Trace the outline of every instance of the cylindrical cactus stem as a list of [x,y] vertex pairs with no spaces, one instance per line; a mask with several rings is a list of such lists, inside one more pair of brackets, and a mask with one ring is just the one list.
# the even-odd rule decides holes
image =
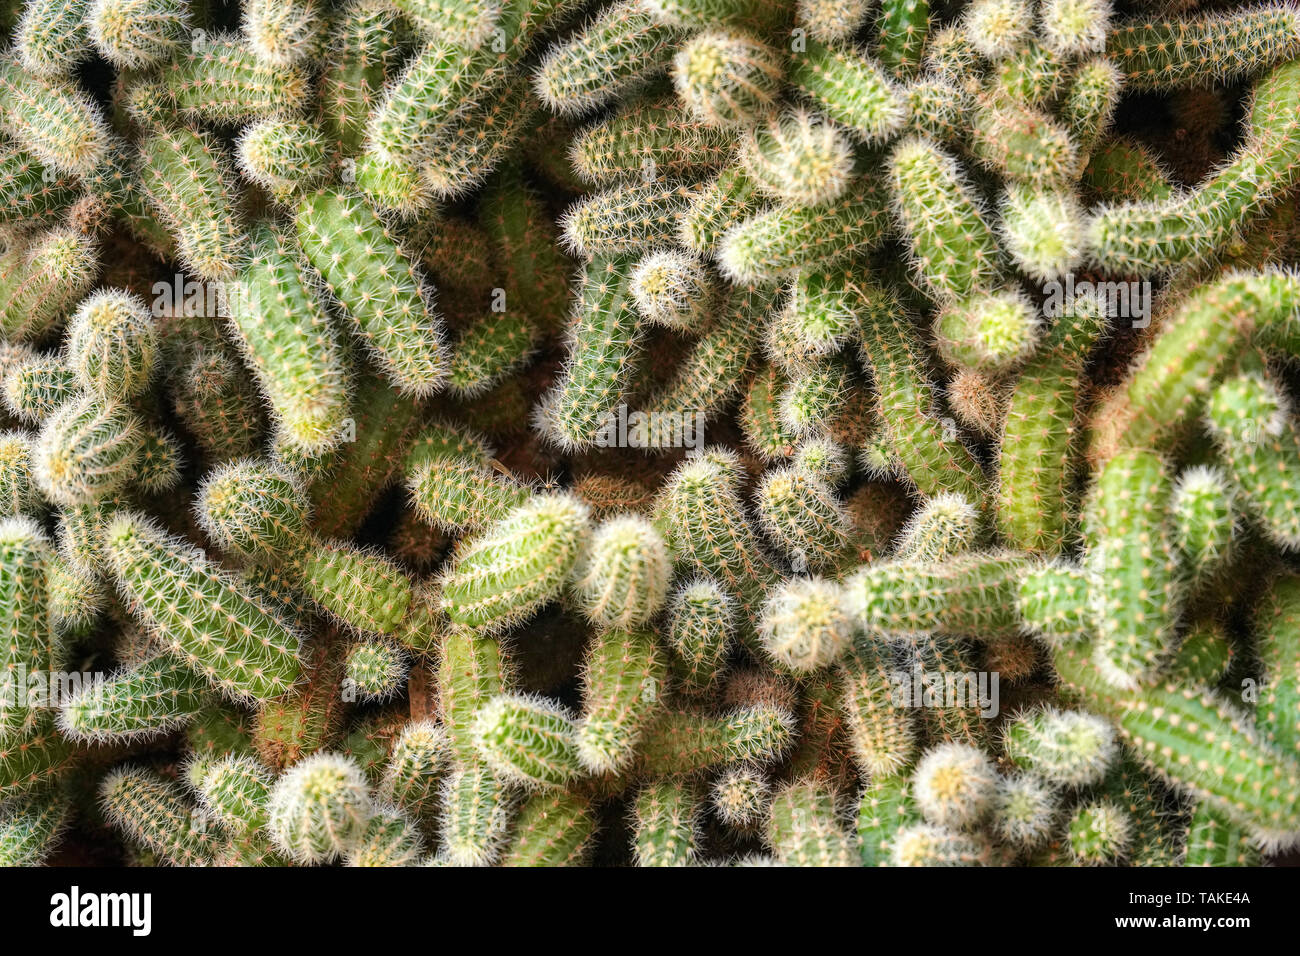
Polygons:
[[222,148],[210,135],[179,127],[155,129],[140,147],[140,176],[149,200],[176,240],[179,254],[188,266],[205,279],[220,281],[236,278],[247,254],[247,238],[240,222],[232,171]]
[[17,143],[46,165],[56,170],[84,177],[90,175],[104,161],[109,145],[109,129],[92,100],[69,80],[39,78],[24,71],[11,54],[0,62],[0,127]]
[[1153,20],[1136,19],[1113,24],[1106,36],[1106,52],[1120,67],[1130,88],[1151,91],[1168,91],[1181,86],[1238,81],[1293,56],[1300,47],[1300,13],[1286,3],[1275,3],[1221,13],[1212,13],[1184,19]]
[[966,9],[959,24],[968,42],[981,55],[996,62],[1013,54],[1029,37],[1034,25],[1033,9],[1027,0],[975,0]]
[[637,795],[634,805],[633,851],[637,865],[645,867],[691,866],[697,861],[699,853],[701,799],[696,786],[689,781],[665,780],[645,785]]
[[734,600],[712,579],[701,577],[682,584],[669,599],[667,642],[672,654],[670,665],[672,675],[687,693],[700,694],[716,687],[727,661],[736,629],[736,611]]
[[53,718],[48,711],[19,713],[11,708],[0,710],[0,800],[38,790],[62,777],[78,754],[73,745],[55,728]]
[[140,767],[128,767],[110,772],[99,786],[99,804],[106,819],[132,842],[143,846],[170,864],[181,866],[212,865],[221,843],[221,830],[208,827],[204,813],[188,802],[181,787],[153,771]]
[[993,96],[978,102],[972,121],[971,152],[981,163],[1011,180],[1041,187],[1077,180],[1082,168],[1077,145],[1063,125],[1045,112],[1030,108],[1017,101]]
[[583,797],[563,792],[544,791],[531,795],[522,805],[513,826],[513,832],[499,864],[508,867],[534,867],[579,866],[587,859],[596,830],[596,823],[589,802]]
[[3,401],[8,412],[26,424],[38,426],[46,422],[61,408],[79,398],[80,387],[75,372],[67,365],[65,355],[33,355],[13,365],[5,376]]
[[1238,516],[1234,501],[1235,493],[1227,478],[1219,468],[1211,466],[1194,466],[1184,470],[1176,480],[1170,505],[1171,536],[1179,558],[1180,572],[1186,576],[1191,587],[1206,581],[1222,568],[1235,550]]
[[670,478],[656,505],[656,521],[675,557],[693,571],[713,578],[737,601],[742,615],[740,636],[751,643],[766,588],[777,581],[778,575],[765,556],[749,525],[738,493],[737,482],[739,463],[724,452],[715,452],[683,463]]
[[977,836],[930,823],[917,823],[900,828],[891,838],[890,865],[909,867],[964,867],[989,865],[991,847]]
[[656,22],[688,29],[705,28],[719,24],[738,26],[751,29],[759,33],[773,32],[788,21],[791,12],[786,4],[769,2],[769,0],[646,0],[640,6]]
[[397,867],[414,866],[424,851],[424,841],[417,827],[402,811],[389,807],[377,807],[374,814],[367,823],[361,835],[347,853],[345,865],[355,867]]
[[[443,852],[449,864],[457,866],[486,866],[495,864],[506,847],[515,800],[512,790],[496,773],[479,759],[453,771],[444,789],[440,830]],[[535,796],[544,797],[557,792],[544,790]]]
[[409,666],[405,656],[400,649],[387,642],[378,640],[364,640],[356,643],[349,649],[346,660],[345,692],[350,692],[362,701],[382,701],[390,698],[400,691],[406,680]]
[[236,150],[238,168],[245,177],[265,190],[279,203],[289,204],[324,178],[328,171],[327,144],[320,126],[301,120],[267,118],[246,127],[240,135]]
[[949,742],[930,749],[919,761],[912,777],[912,796],[925,819],[934,824],[960,830],[975,829],[992,811],[999,776],[988,756],[978,748],[966,743]]
[[379,365],[399,390],[416,397],[425,397],[439,388],[445,375],[447,360],[442,340],[442,321],[430,305],[414,262],[398,247],[386,225],[356,197],[335,189],[326,189],[302,201],[295,216],[298,239],[309,260],[323,278],[328,291],[349,316]]
[[1193,811],[1188,826],[1183,865],[1190,867],[1255,867],[1262,865],[1262,854],[1251,838],[1250,832],[1207,801],[1199,801]]
[[568,357],[560,379],[542,400],[537,419],[547,437],[563,448],[580,449],[594,444],[629,385],[633,369],[633,360],[641,335],[629,288],[633,261],[624,257],[592,259],[584,268],[572,325],[568,332]]
[[584,257],[614,256],[645,252],[674,241],[678,217],[691,197],[690,189],[680,184],[656,181],[648,183],[624,183],[576,201],[565,213],[561,223],[565,244],[571,252]]
[[492,0],[399,0],[394,5],[410,20],[423,35],[467,47],[477,46],[489,37],[501,13],[500,5]]
[[1113,137],[1096,146],[1083,173],[1081,181],[1084,186],[1103,200],[1114,202],[1143,200],[1162,201],[1169,199],[1173,192],[1168,175],[1146,147],[1124,138]]
[[1256,372],[1246,372],[1223,381],[1211,392],[1206,411],[1207,423],[1246,508],[1257,519],[1266,535],[1279,547],[1290,550],[1300,547],[1300,516],[1295,513],[1296,478],[1300,473],[1300,441],[1287,398],[1266,375]]
[[140,515],[118,514],[103,531],[109,565],[133,614],[214,685],[232,697],[264,700],[280,695],[293,686],[301,671],[296,634],[228,573],[212,565],[201,553],[170,537]]
[[14,430],[0,432],[0,518],[10,518],[36,511],[41,505],[42,497],[35,482],[31,459],[34,435],[25,431]]
[[720,718],[691,712],[668,711],[656,718],[645,730],[634,769],[651,777],[689,774],[720,764],[746,763],[765,764],[778,759],[789,750],[795,735],[795,716],[785,708],[772,704],[758,704],[736,708]]
[[811,780],[799,780],[786,785],[773,795],[767,831],[768,840],[778,860],[786,866],[859,866],[860,857],[853,838],[844,828],[836,805],[835,794],[823,783]]
[[144,301],[122,290],[103,290],[89,297],[81,303],[73,317],[67,332],[66,349],[69,364],[82,386],[107,399],[130,400],[148,389],[158,358],[158,336],[151,316]]
[[205,809],[219,820],[221,824],[234,834],[247,833],[261,829],[270,820],[268,807],[273,778],[272,773],[254,757],[244,754],[233,753],[217,758],[197,758],[190,766],[186,775]]
[[16,734],[29,710],[28,675],[49,671],[54,667],[54,634],[49,612],[49,574],[54,557],[48,540],[36,520],[26,517],[0,519],[0,636],[0,724],[0,736],[7,739]]
[[688,331],[706,325],[719,293],[716,282],[699,258],[673,250],[652,252],[638,261],[631,275],[630,290],[638,312],[647,322]]
[[730,166],[723,170],[718,177],[698,189],[689,204],[680,214],[676,239],[685,247],[699,254],[711,254],[727,232],[733,227],[758,212],[763,205],[757,186],[740,166]]
[[442,576],[441,605],[453,623],[487,634],[501,632],[515,626],[559,594],[590,535],[588,510],[582,502],[568,494],[537,495],[494,523],[460,551]]
[[876,405],[893,453],[898,455],[910,479],[924,495],[957,492],[973,503],[982,501],[985,481],[979,466],[958,436],[955,427],[950,427],[935,416],[937,404],[929,377],[927,356],[895,296],[879,287],[856,283],[851,286],[860,300],[862,359],[873,371],[876,387]]
[[352,759],[333,753],[321,753],[306,758],[285,772],[273,785],[267,802],[268,830],[279,849],[294,860],[305,863],[326,863],[348,853],[360,839],[375,811],[363,771]]
[[682,42],[672,61],[673,83],[678,96],[688,112],[707,125],[723,129],[751,124],[776,107],[785,67],[779,52],[758,38],[740,30],[707,29]]
[[778,412],[782,425],[800,439],[824,432],[839,415],[850,396],[854,371],[846,361],[834,358],[799,362],[790,369],[790,381],[780,397]]
[[173,408],[209,461],[217,462],[252,453],[261,442],[263,433],[260,399],[255,386],[235,354],[223,345],[217,349],[199,348],[173,372],[175,387],[172,392]]
[[995,238],[955,161],[932,143],[913,137],[894,148],[888,168],[894,213],[910,244],[914,268],[932,295],[942,300],[962,299],[977,293],[996,281],[999,270],[999,256]]
[[106,497],[124,488],[135,476],[144,444],[144,424],[124,402],[102,400],[91,394],[83,394],[60,407],[43,425],[33,450],[34,475],[44,495],[53,502],[64,505],[87,504]]
[[332,53],[319,78],[320,117],[325,130],[343,155],[349,156],[360,150],[370,115],[388,83],[395,78],[403,62],[401,43],[403,38],[397,10],[384,0],[361,0],[342,9],[332,21],[326,41]]
[[994,797],[991,824],[995,834],[1016,850],[1032,850],[1050,838],[1056,829],[1059,813],[1059,799],[1052,787],[1033,774],[1023,773],[999,779]]
[[1169,780],[1208,801],[1235,820],[1249,827],[1262,846],[1285,844],[1300,825],[1300,814],[1292,797],[1300,786],[1300,763],[1260,741],[1243,715],[1206,691],[1169,684],[1158,685],[1133,691],[1118,691],[1106,683],[1082,653],[1064,647],[1055,653],[1056,669],[1069,689],[1079,694],[1089,708],[1110,718],[1142,761]]
[[626,629],[644,625],[657,613],[665,601],[671,570],[671,560],[666,546],[658,531],[645,519],[638,516],[627,515],[605,521],[596,528],[580,562],[574,571],[574,587],[580,606],[587,617],[599,626]]
[[1300,303],[1300,280],[1283,272],[1236,273],[1195,290],[1169,319],[1149,349],[1138,358],[1126,380],[1110,398],[1099,405],[1093,415],[1090,453],[1094,459],[1103,460],[1122,447],[1139,448],[1164,447],[1170,437],[1177,437],[1179,428],[1198,415],[1208,391],[1207,386],[1223,375],[1239,357],[1252,335],[1285,324]]
[[242,8],[242,31],[245,42],[259,62],[274,67],[287,67],[300,63],[319,52],[322,44],[323,18],[317,4],[312,0],[250,0]]
[[1063,560],[1031,568],[1025,574],[1016,597],[1018,610],[1028,631],[1050,647],[1088,639],[1093,633],[1093,616],[1089,605],[1090,575],[1080,568]]
[[451,346],[447,380],[449,388],[459,397],[469,399],[485,394],[526,363],[534,352],[541,332],[537,325],[525,311],[513,311],[504,314],[490,313],[481,317],[468,326]]
[[[875,54],[881,65],[896,79],[910,79],[921,69],[923,51],[930,29],[930,0],[884,0],[875,22],[876,42]],[[842,7],[861,9],[866,4],[846,3],[842,0],[827,2],[822,2],[801,7],[829,8]],[[816,28],[810,25],[810,29],[816,34]]]
[[1291,62],[1279,67],[1262,79],[1254,92],[1245,141],[1231,161],[1193,192],[1162,202],[1137,202],[1102,208],[1091,223],[1089,239],[1092,257],[1104,271],[1116,273],[1146,273],[1208,261],[1239,235],[1243,226],[1272,205],[1300,179],[1300,64]]
[[792,466],[782,466],[767,472],[756,495],[757,517],[767,537],[787,555],[798,572],[824,570],[834,565],[842,556],[849,537],[850,520],[842,504],[828,484],[805,470]]
[[1114,802],[1102,800],[1090,802],[1077,808],[1068,823],[1069,849],[1076,864],[1087,866],[1112,865],[1125,855],[1132,838],[1133,823],[1127,811]]
[[895,544],[894,553],[897,558],[922,562],[935,562],[972,550],[978,542],[981,531],[978,510],[962,496],[950,492],[935,496],[922,504],[901,529]]
[[1060,110],[1060,114],[1083,157],[1090,157],[1108,130],[1123,89],[1123,75],[1113,62],[1099,56],[1084,62],[1077,67]]
[[1101,52],[1106,49],[1107,31],[1110,24],[1111,6],[1106,0],[1048,0],[1040,9],[1040,30],[1045,44],[1049,49],[1067,56]]
[[877,63],[848,48],[842,48],[812,40],[805,43],[806,49],[795,54],[790,80],[794,87],[835,121],[844,125],[864,143],[882,143],[896,133],[906,117],[904,99]]
[[1071,273],[1082,263],[1085,244],[1085,215],[1081,206],[1071,192],[1058,188],[1038,188],[1014,184],[1009,188],[1000,210],[1000,229],[1003,246],[1019,269],[1031,278],[1045,283]]
[[634,0],[623,0],[605,9],[565,42],[553,45],[547,52],[537,70],[534,81],[536,90],[543,103],[553,112],[567,115],[587,113],[609,102],[650,73],[664,66],[672,56],[674,40],[682,33],[680,29],[657,21]]
[[13,243],[0,257],[0,330],[8,341],[36,340],[47,334],[55,323],[87,292],[101,270],[96,240],[75,230],[56,227],[35,237],[28,243]]
[[90,11],[89,0],[30,0],[23,4],[22,15],[16,27],[13,39],[18,58],[24,68],[35,75],[51,79],[69,78],[80,61],[88,57],[91,51],[86,19]]
[[592,124],[575,135],[570,150],[570,161],[581,178],[596,185],[610,185],[624,179],[664,176],[670,179],[692,179],[723,166],[733,152],[736,138],[729,131],[719,130],[688,112],[670,98],[641,99],[633,101],[609,118]]
[[437,811],[441,785],[451,762],[452,748],[450,735],[442,725],[427,719],[409,722],[393,743],[378,791],[387,799],[419,821],[432,823]]
[[474,721],[474,734],[479,753],[502,779],[530,788],[545,789],[565,788],[571,781],[584,775],[585,769],[579,755],[578,727],[572,716],[560,705],[547,699],[514,694],[496,696],[480,707]]
[[161,91],[183,118],[223,124],[235,124],[262,117],[295,114],[307,105],[312,90],[308,74],[302,66],[278,66],[260,62],[250,46],[233,34],[200,34],[196,32],[192,35],[189,49],[162,68],[159,77]]
[[445,727],[450,735],[455,756],[462,762],[473,762],[477,757],[474,729],[478,711],[488,701],[509,689],[513,682],[513,669],[509,658],[504,655],[499,642],[478,637],[465,629],[449,629],[443,636],[440,647],[438,674],[439,699]]
[[279,435],[289,446],[314,455],[330,450],[341,441],[348,404],[349,379],[343,348],[322,305],[294,240],[279,229],[266,224],[256,231],[252,255],[229,304],[230,320],[245,358],[271,406]]
[[1014,603],[1028,559],[1020,552],[969,552],[936,564],[907,561],[879,562],[862,568],[845,581],[847,607],[866,630],[892,639],[938,631],[950,634],[970,634],[988,638],[1018,634],[1021,623]]
[[10,144],[0,149],[0,222],[8,224],[52,224],[79,198],[78,179],[71,174],[62,174],[46,166],[21,147]]
[[981,73],[986,66],[984,55],[969,38],[964,23],[959,21],[950,25],[936,29],[928,36],[923,58],[923,66],[927,71],[944,79],[958,82],[973,74]]
[[1100,782],[1118,757],[1118,747],[1113,730],[1105,720],[1089,713],[1045,707],[1018,715],[1003,729],[1002,744],[1007,758],[1018,767],[1035,775],[1055,786],[1077,790]]
[[762,125],[746,131],[742,136],[739,160],[760,190],[778,200],[799,206],[813,206],[828,203],[840,197],[849,185],[855,162],[852,148],[847,139],[834,124],[820,115],[802,110],[792,110]]
[[208,692],[208,683],[192,669],[186,661],[170,653],[165,653],[150,660],[92,683],[62,703],[58,719],[60,730],[72,740],[104,743],[153,737],[182,726],[194,717],[204,703]]
[[1136,451],[1119,453],[1101,468],[1084,508],[1084,529],[1088,550],[1085,565],[1094,575],[1090,597],[1098,640],[1095,659],[1107,680],[1122,688],[1132,688],[1152,677],[1171,648],[1179,598],[1167,512],[1172,492],[1171,481],[1164,462],[1154,453]]
[[191,16],[190,5],[182,0],[91,0],[86,17],[86,27],[96,50],[118,69],[138,70],[163,63],[179,52],[187,41]]
[[895,835],[905,828],[921,823],[920,814],[911,797],[911,777],[902,773],[891,776],[873,777],[861,794],[857,818],[857,834],[861,863],[865,866],[892,866],[893,842]]
[[910,711],[897,702],[892,656],[887,649],[864,641],[852,643],[837,667],[842,686],[841,705],[847,725],[847,732],[854,759],[860,768],[875,781],[900,773],[912,762],[916,752],[918,734]]
[[436,528],[455,534],[478,529],[495,522],[529,499],[531,492],[527,486],[510,477],[497,473],[481,462],[467,456],[435,457],[419,465],[411,473],[407,481],[412,503],[421,519]]
[[1183,680],[1197,686],[1214,687],[1221,681],[1230,666],[1234,652],[1222,625],[1213,620],[1201,620],[1194,623],[1183,637],[1171,665],[1171,672],[1176,674]]
[[837,583],[818,578],[792,578],[769,595],[760,620],[760,639],[767,656],[781,669],[797,674],[807,674],[832,664],[847,652],[852,642],[854,626],[843,605],[843,595]]
[[935,333],[938,350],[941,356],[952,365],[998,374],[1004,373],[1026,359],[1037,345],[1041,326],[1036,308],[1016,289],[986,292],[945,305],[936,319]]
[[344,623],[362,630],[391,634],[399,627],[410,604],[412,587],[409,577],[388,559],[345,542],[318,539],[308,531],[312,504],[303,488],[286,469],[271,462],[236,460],[210,473],[199,492],[196,513],[204,528],[220,546],[260,560],[285,562],[305,594]]
[[967,119],[974,102],[971,92],[954,81],[940,76],[927,75],[905,86],[903,93],[907,106],[907,117],[903,131],[940,144],[961,144],[968,135]]
[[583,708],[576,729],[578,758],[584,768],[592,774],[616,773],[624,769],[632,759],[645,725],[662,705],[666,689],[664,661],[656,646],[655,634],[650,631],[631,631],[613,628],[597,634],[588,650],[583,667]]
[[717,259],[722,272],[734,282],[773,281],[808,265],[821,266],[867,252],[883,240],[887,222],[884,192],[875,176],[864,176],[853,180],[840,198],[827,204],[813,207],[779,206],[767,212],[760,212],[732,226],[718,242]]
[[0,867],[39,867],[58,846],[68,822],[72,808],[70,801],[55,788],[44,788],[7,802],[0,814]]
[[1004,97],[1012,101],[1033,107],[1040,107],[1053,100],[1061,87],[1067,74],[1067,67],[1062,57],[1038,42],[1031,41],[997,64],[995,75],[990,82],[989,91],[996,97]]
[[772,788],[767,776],[758,768],[742,765],[728,769],[716,779],[711,790],[711,802],[716,813],[723,823],[744,831],[750,831],[761,825],[769,817]]

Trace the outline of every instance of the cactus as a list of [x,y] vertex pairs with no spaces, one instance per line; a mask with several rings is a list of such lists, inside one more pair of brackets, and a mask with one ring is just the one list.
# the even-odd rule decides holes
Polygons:
[[186,40],[190,18],[189,6],[179,0],[92,0],[86,13],[85,25],[91,41],[100,54],[120,68],[137,70],[163,63],[179,52]]
[[709,126],[723,128],[749,124],[775,107],[784,68],[776,51],[758,39],[740,31],[706,30],[683,42],[672,60],[674,86],[685,108]]
[[327,862],[348,853],[360,842],[376,812],[361,769],[350,759],[331,753],[322,753],[307,758],[291,768],[274,783],[267,800],[267,828],[277,847],[289,857],[304,863]]
[[574,588],[586,615],[595,623],[604,627],[633,628],[647,623],[665,602],[671,565],[667,549],[660,535],[647,520],[636,517],[625,517],[604,522],[594,530],[580,565],[574,570]]
[[634,809],[634,853],[637,865],[646,867],[691,866],[698,857],[699,825],[697,818],[701,801],[690,784],[676,781],[663,781],[647,786],[638,794]]
[[162,861],[179,866],[212,865],[219,847],[217,835],[207,829],[199,812],[187,801],[181,788],[152,771],[138,767],[127,767],[105,775],[99,787],[100,806],[107,820],[130,840],[157,854]]
[[857,864],[855,848],[852,839],[840,823],[834,803],[834,795],[821,785],[797,780],[773,795],[768,828],[768,837],[778,860],[788,866],[853,866]]

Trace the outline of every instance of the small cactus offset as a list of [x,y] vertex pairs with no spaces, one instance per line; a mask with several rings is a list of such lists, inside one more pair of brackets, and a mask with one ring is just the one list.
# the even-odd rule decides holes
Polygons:
[[1112,4],[1106,0],[251,0],[20,0],[0,19],[0,556],[0,864],[224,866],[1264,866],[1300,846],[1300,440],[1294,360],[1300,356],[1300,12],[1286,0]]

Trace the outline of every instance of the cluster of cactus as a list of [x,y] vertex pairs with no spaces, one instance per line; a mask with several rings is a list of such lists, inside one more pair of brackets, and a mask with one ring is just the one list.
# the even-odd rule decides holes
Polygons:
[[0,22],[0,866],[65,861],[195,866],[764,865],[802,866],[1255,865],[1300,843],[1300,427],[1292,401],[1300,342],[1300,11],[1284,2],[1117,13],[1103,0],[607,0],[249,0],[226,6],[175,0],[22,0]]

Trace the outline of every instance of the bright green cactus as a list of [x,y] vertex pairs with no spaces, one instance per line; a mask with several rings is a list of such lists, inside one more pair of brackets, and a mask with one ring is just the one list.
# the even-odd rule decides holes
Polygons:
[[327,171],[326,143],[320,128],[302,121],[268,118],[246,127],[240,136],[236,151],[236,159],[240,172],[249,180],[266,190],[277,201],[288,204],[323,178]]
[[897,132],[906,117],[903,99],[879,64],[848,49],[812,41],[793,57],[790,81],[798,90],[831,118],[849,129],[862,141],[868,143],[884,142]]
[[684,583],[669,597],[667,642],[672,653],[671,672],[689,693],[700,693],[715,687],[725,666],[736,628],[734,600],[713,580],[701,577]]
[[368,640],[356,643],[348,652],[346,660],[346,679],[359,699],[367,701],[388,699],[398,692],[405,680],[407,672],[407,662],[399,649],[382,641]]
[[630,516],[606,521],[594,530],[581,561],[574,572],[574,589],[588,618],[600,626],[627,629],[645,624],[656,614],[666,599],[671,563],[667,548],[658,532],[643,518]]
[[78,397],[80,389],[76,374],[67,364],[63,356],[47,356],[32,357],[15,365],[4,379],[4,405],[13,416],[28,424],[41,425],[58,410]]
[[417,828],[401,811],[379,807],[369,820],[363,832],[347,855],[346,865],[357,867],[398,867],[414,865],[424,851],[423,839]]
[[1005,249],[1020,270],[1034,279],[1045,282],[1070,273],[1081,264],[1085,245],[1084,213],[1073,193],[1060,189],[1039,189],[1018,185],[1010,188],[1000,212],[1002,240]]
[[485,703],[478,711],[474,724],[474,737],[480,753],[495,773],[504,779],[530,788],[561,788],[585,772],[579,753],[578,727],[572,716],[559,705],[546,699],[515,695],[500,695]]
[[611,629],[598,634],[588,650],[583,669],[583,711],[576,728],[578,757],[584,768],[595,774],[617,772],[625,768],[634,756],[639,739],[648,721],[661,708],[665,690],[665,667],[662,655],[656,648],[654,632]]
[[648,785],[638,793],[634,807],[633,851],[637,865],[647,867],[690,866],[698,859],[701,800],[694,786],[688,782],[666,780]]
[[798,674],[805,674],[830,665],[845,653],[852,641],[854,625],[844,608],[841,590],[836,583],[818,578],[794,578],[771,593],[763,608],[760,624],[760,639],[764,650],[779,668]]
[[756,494],[757,516],[764,533],[789,559],[798,571],[825,569],[834,564],[842,554],[848,539],[849,517],[830,486],[812,474],[793,466],[776,468],[768,473]]
[[1176,480],[1170,505],[1171,535],[1177,549],[1183,572],[1192,582],[1202,582],[1219,570],[1233,554],[1237,540],[1237,511],[1234,491],[1221,470],[1206,465],[1185,469]]
[[1118,687],[1131,688],[1152,678],[1169,650],[1180,597],[1167,514],[1173,489],[1166,465],[1156,454],[1134,451],[1115,455],[1099,472],[1084,509],[1085,536],[1089,549],[1085,561],[1094,578],[1090,581],[1094,620],[1097,633],[1096,660],[1106,677]]
[[274,66],[281,67],[294,65],[310,57],[319,49],[322,18],[314,0],[291,0],[284,2],[277,0],[248,0],[243,7],[242,27],[245,41],[259,62]]
[[297,635],[228,573],[216,567],[194,549],[170,537],[142,516],[118,513],[103,530],[107,562],[128,606],[147,628],[214,685],[234,698],[268,699],[289,690],[301,675]]
[[910,714],[897,700],[892,655],[885,649],[860,640],[850,647],[837,667],[842,687],[841,705],[846,721],[849,740],[855,761],[877,781],[902,772],[913,760],[917,745],[917,733]]
[[361,769],[354,761],[335,753],[321,753],[309,757],[293,766],[274,782],[267,800],[268,831],[279,849],[291,858],[304,863],[328,862],[348,853],[359,843],[376,811]]
[[1261,854],[1251,839],[1248,831],[1206,802],[1199,802],[1193,812],[1188,829],[1183,866],[1258,866],[1261,862]]
[[91,503],[122,489],[134,478],[144,445],[143,423],[127,405],[115,400],[102,400],[88,393],[64,403],[44,424],[33,448],[34,475],[44,495],[58,504],[71,505]]
[[1112,864],[1126,852],[1132,836],[1132,824],[1126,811],[1114,803],[1103,801],[1096,801],[1076,809],[1068,824],[1069,846],[1073,858],[1081,865],[1103,865]]
[[309,77],[301,66],[274,65],[260,60],[251,46],[233,34],[201,34],[194,32],[187,50],[164,66],[159,75],[159,90],[165,102],[185,117],[211,122],[233,124],[268,116],[290,114],[303,108],[311,95]]
[[99,787],[100,808],[108,821],[131,841],[158,855],[165,862],[179,866],[212,865],[220,848],[220,830],[209,826],[203,812],[188,802],[182,788],[153,771],[140,767],[127,767],[112,772],[104,777]]
[[89,97],[67,80],[43,79],[24,72],[11,55],[0,63],[0,127],[20,145],[41,161],[54,169],[82,176],[90,174],[105,159],[109,141],[108,127]]
[[8,867],[21,867],[38,866],[56,849],[68,825],[71,807],[68,801],[55,790],[48,793],[38,792],[6,803],[0,814],[0,865]]
[[921,823],[920,816],[910,796],[911,786],[909,778],[905,775],[875,777],[862,791],[857,814],[857,834],[862,866],[881,866],[892,865],[894,836],[905,828]]
[[94,282],[99,273],[100,263],[96,241],[76,230],[57,227],[34,237],[28,244],[10,243],[0,262],[0,326],[6,337],[14,341],[36,340],[46,335],[61,316],[71,309]]
[[510,629],[559,594],[591,535],[586,505],[568,494],[537,495],[492,524],[459,552],[442,576],[441,605],[452,622],[488,634]]
[[146,390],[155,371],[158,358],[158,341],[153,319],[143,301],[121,290],[105,290],[96,293],[82,302],[73,316],[67,332],[66,352],[69,364],[83,387],[94,392],[104,399],[130,400]]
[[1093,616],[1088,605],[1090,577],[1083,569],[1065,562],[1058,562],[1035,567],[1025,573],[1016,597],[1017,606],[1028,630],[1051,647],[1088,638],[1093,634]]
[[775,50],[759,39],[741,31],[715,29],[702,31],[681,44],[673,59],[672,66],[674,86],[683,105],[691,114],[710,126],[722,128],[748,125],[775,107],[785,66]]
[[1209,14],[1186,19],[1122,21],[1113,25],[1106,35],[1106,50],[1122,69],[1129,86],[1149,90],[1163,90],[1210,81],[1236,81],[1296,54],[1300,25],[1296,11],[1285,4],[1266,4],[1242,10]]
[[417,466],[409,476],[408,483],[412,503],[421,519],[435,527],[452,532],[479,529],[503,517],[513,509],[528,500],[530,492],[526,486],[510,477],[496,473],[481,462],[468,457],[445,457],[439,456]]
[[824,785],[809,781],[795,781],[773,794],[768,827],[768,839],[778,860],[786,866],[858,866],[858,855],[853,839],[843,826],[836,808],[834,796]]
[[190,23],[190,7],[182,0],[92,0],[86,15],[86,28],[97,51],[112,63],[122,69],[140,69],[164,62],[181,49],[186,42]]
[[446,373],[447,359],[442,341],[442,322],[430,303],[415,264],[395,242],[384,223],[358,199],[340,190],[326,189],[304,199],[296,211],[295,224],[300,244],[332,296],[346,313],[383,371],[400,390],[416,397],[425,397],[439,388]]
[[938,351],[950,364],[997,374],[1017,365],[1032,353],[1037,343],[1040,325],[1038,316],[1032,304],[1015,290],[981,294],[947,305],[938,315],[935,331]]
[[31,457],[33,436],[27,432],[15,430],[0,433],[0,517],[15,517],[35,511],[39,506],[41,499],[33,474]]
[[269,802],[273,779],[271,772],[254,758],[243,754],[232,753],[220,758],[212,759],[200,758],[191,764],[187,775],[203,806],[233,833],[259,830],[269,822]]
[[1057,787],[1080,788],[1099,782],[1116,759],[1117,750],[1114,732],[1104,720],[1084,712],[1047,707],[1017,716],[1003,731],[1003,747],[1008,759],[1017,766]]
[[992,818],[994,831],[1013,847],[1024,850],[1035,848],[1051,837],[1055,829],[1059,809],[1053,789],[1033,774],[1020,774],[1002,778],[998,783],[993,802]]
[[162,734],[183,725],[193,718],[204,703],[208,685],[181,657],[165,653],[84,688],[62,703],[58,717],[60,730],[71,739],[96,742],[130,740]]

